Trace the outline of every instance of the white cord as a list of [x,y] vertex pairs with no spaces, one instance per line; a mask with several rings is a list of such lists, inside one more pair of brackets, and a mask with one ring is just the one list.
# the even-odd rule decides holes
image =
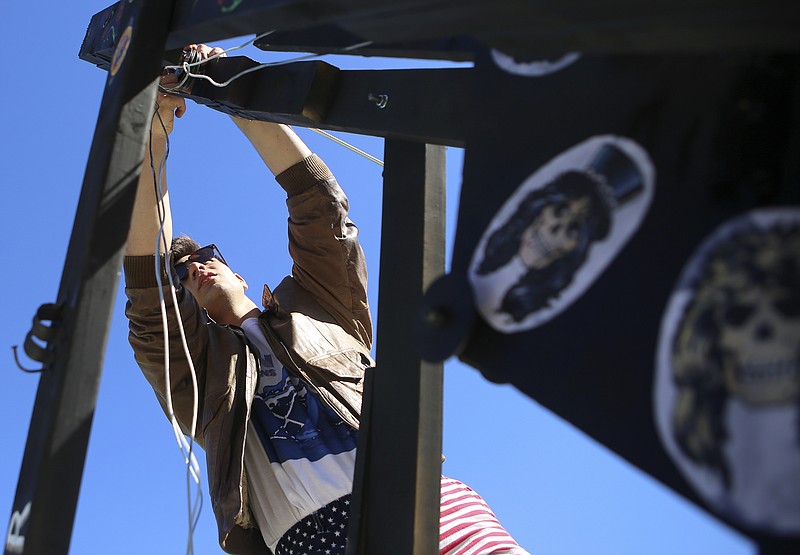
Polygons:
[[271,30],[256,36],[252,39],[240,45],[231,47],[211,56],[206,59],[191,63],[187,63],[185,62],[180,65],[169,65],[164,67],[164,70],[179,70],[177,69],[185,70],[188,68],[199,66],[225,55],[230,52],[242,49],[253,43],[259,39],[276,32],[276,30]]
[[[153,164],[151,151],[151,168],[154,174],[154,182],[160,227],[157,235],[155,249],[155,270],[158,287],[164,337],[164,357],[165,383],[167,412],[179,447],[184,457],[184,462],[187,466],[187,500],[189,522],[187,546],[187,555],[193,554],[193,536],[202,508],[202,490],[200,486],[200,471],[199,464],[193,452],[194,440],[197,424],[197,410],[199,395],[196,373],[186,339],[185,333],[179,311],[176,315],[180,337],[192,379],[193,395],[192,417],[189,442],[185,437],[176,418],[172,401],[170,376],[168,319],[161,275],[161,248],[163,244],[166,259],[169,250],[164,229],[166,218],[166,210],[163,204],[163,190],[161,179],[169,153],[169,138],[167,134],[165,153],[159,165],[157,173]],[[178,306],[175,287],[171,271],[167,271],[173,305],[177,311]],[[193,480],[197,486],[197,494],[192,505],[191,483]],[[164,128],[156,107],[155,114]]]
[[[328,54],[311,54],[276,62],[263,63],[253,67],[244,70],[222,83],[216,81],[208,75],[192,73],[189,68],[201,65],[221,56],[229,51],[247,46],[246,44],[239,47],[235,47],[201,61],[190,64],[186,63],[179,65],[165,66],[164,69],[171,70],[182,69],[188,77],[192,77],[206,80],[214,86],[222,88],[227,86],[237,79],[245,75],[266,67],[275,67],[290,64],[296,62],[321,58]],[[338,50],[332,53],[343,53],[358,49],[372,44],[372,41],[364,41]],[[166,89],[174,93],[177,89]],[[261,36],[267,35],[275,31],[271,31]],[[256,37],[252,42],[260,37]]]
[[319,134],[363,157],[377,164],[382,167],[384,167],[384,162],[360,149],[333,135],[325,131],[314,128],[308,128],[309,130]]

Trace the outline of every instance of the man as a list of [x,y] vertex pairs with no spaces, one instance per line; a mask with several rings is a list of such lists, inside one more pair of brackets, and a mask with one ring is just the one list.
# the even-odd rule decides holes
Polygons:
[[[261,310],[246,296],[247,282],[229,268],[215,245],[202,248],[187,237],[176,238],[160,268],[164,284],[170,271],[176,284],[177,305],[191,360],[184,353],[168,286],[160,290],[155,272],[155,245],[161,227],[168,242],[172,228],[163,158],[175,118],[186,112],[183,98],[161,94],[139,185],[124,265],[131,341],[137,361],[168,415],[171,407],[184,432],[193,436],[205,451],[210,493],[222,548],[231,554],[314,553],[344,554],[364,369],[374,364],[370,354],[372,331],[366,292],[366,265],[355,225],[347,217],[349,202],[325,164],[315,156],[288,126],[234,119],[287,194],[289,214],[289,250],[293,260],[292,272],[272,293],[265,285]],[[524,553],[504,532],[487,507],[471,522],[455,515],[445,531],[446,512],[443,505],[443,540],[449,548],[486,536],[499,548],[479,553]],[[469,498],[476,507],[486,505],[464,485],[450,479],[445,484],[454,511]],[[165,297],[169,318],[169,388],[164,363],[165,343],[160,305]],[[223,52],[203,45],[191,45],[203,59]]]

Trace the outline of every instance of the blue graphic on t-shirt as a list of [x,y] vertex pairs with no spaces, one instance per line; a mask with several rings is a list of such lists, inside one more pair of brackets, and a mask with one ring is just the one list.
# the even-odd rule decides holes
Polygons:
[[329,454],[338,454],[354,450],[357,445],[357,432],[346,423],[329,407],[322,402],[314,391],[298,378],[292,375],[282,366],[278,371],[272,363],[272,356],[266,354],[261,360],[259,382],[253,402],[251,420],[256,430],[270,462],[282,462],[301,459],[316,461]]

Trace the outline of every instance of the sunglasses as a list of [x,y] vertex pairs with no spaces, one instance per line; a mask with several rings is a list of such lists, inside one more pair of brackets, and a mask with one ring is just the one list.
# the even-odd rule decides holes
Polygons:
[[227,266],[227,263],[215,243],[201,248],[191,253],[186,260],[175,264],[174,267],[177,275],[180,281],[184,281],[188,277],[189,271],[188,263],[197,262],[204,263],[214,259],[216,259]]

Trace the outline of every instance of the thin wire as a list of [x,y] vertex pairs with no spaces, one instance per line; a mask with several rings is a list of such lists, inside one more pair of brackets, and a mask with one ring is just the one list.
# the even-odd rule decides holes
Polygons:
[[169,65],[164,67],[164,70],[184,70],[184,76],[176,87],[170,88],[164,87],[159,84],[159,90],[172,93],[181,92],[182,89],[193,75],[189,68],[199,66],[226,55],[227,53],[242,49],[253,43],[261,38],[265,37],[277,31],[271,30],[256,36],[252,39],[240,45],[231,47],[211,56],[206,59],[202,59],[196,62],[188,63],[184,61],[181,65]]
[[[162,310],[162,322],[165,327],[165,368],[168,408],[175,435],[187,466],[187,490],[188,526],[187,555],[193,554],[193,533],[199,516],[196,512],[202,497],[199,478],[199,465],[193,453],[194,442],[193,438],[196,430],[196,409],[199,397],[196,379],[196,374],[186,341],[181,319],[179,313],[176,319],[184,350],[189,366],[193,384],[193,398],[192,421],[190,432],[190,442],[187,441],[175,417],[172,405],[170,388],[168,332],[166,325],[166,310],[160,273],[161,245],[167,252],[166,237],[164,230],[166,209],[163,205],[163,188],[161,184],[161,179],[169,152],[169,139],[161,115],[156,111],[160,123],[165,133],[166,141],[165,154],[160,163],[158,173],[154,180],[156,191],[160,226],[156,241],[156,273]],[[176,294],[171,272],[168,275],[173,306],[178,307]],[[191,479],[198,485],[198,495],[194,505],[192,505],[191,488]],[[153,168],[151,154],[151,168]]]
[[[166,401],[168,412],[179,446],[186,459],[185,444],[185,439],[176,418],[172,401],[170,384],[169,339],[166,307],[161,276],[161,246],[167,251],[164,229],[166,217],[166,209],[163,204],[163,189],[161,185],[161,178],[169,153],[169,139],[157,108],[155,114],[165,132],[166,140],[165,153],[159,165],[158,173],[156,173],[152,155],[152,124],[151,128],[150,155],[151,169],[153,173],[155,190],[160,227],[156,238],[155,253],[155,269],[158,286],[163,329],[165,337],[164,348],[165,358],[164,362],[165,368]],[[175,296],[171,272],[167,272],[174,306],[177,307],[177,300]],[[191,357],[187,357],[191,373],[194,379],[195,373]],[[178,326],[182,339],[184,338],[181,318],[177,317]],[[193,435],[196,425],[193,415],[191,432]],[[188,451],[191,456],[191,444]]]
[[[258,40],[271,34],[276,32],[277,28],[263,33],[256,36],[252,39],[240,45],[229,48],[223,51],[208,58],[205,62],[215,59],[224,55],[230,52],[242,49],[248,46]],[[196,65],[201,65],[204,61],[200,60],[202,61],[196,63]]]
[[[185,63],[180,66],[165,66],[165,69],[182,69],[190,77],[206,80],[214,86],[221,88],[228,86],[234,81],[245,75],[267,67],[276,67],[306,60],[319,59],[326,55],[347,52],[361,48],[372,44],[372,41],[365,41],[335,51],[327,54],[311,54],[281,61],[263,63],[240,72],[221,84],[207,75],[192,73],[189,68],[203,64],[222,55],[221,53],[203,60],[191,64]],[[170,92],[176,92],[178,89],[164,89]]]
[[248,46],[258,40],[277,31],[275,30],[271,30],[256,36],[252,39],[240,45],[229,48],[204,60],[192,63],[184,63],[180,65],[165,66],[164,70],[175,69],[173,70],[184,69],[188,67],[194,67],[202,65],[210,61],[226,55],[227,53],[242,49]]
[[19,346],[15,345],[11,347],[13,352],[13,356],[16,364],[19,369],[24,372],[32,374],[37,373],[42,373],[45,369],[44,365],[38,369],[29,369],[22,366],[19,360],[17,350]]
[[[156,106],[154,116],[157,116],[166,138],[165,153],[161,160],[157,174],[152,155],[152,117],[150,132],[150,164],[153,175],[159,221],[160,226],[157,235],[155,249],[155,267],[164,335],[166,401],[168,413],[179,447],[184,457],[184,461],[187,466],[187,502],[189,523],[187,545],[187,555],[193,554],[193,535],[200,517],[203,501],[202,490],[200,486],[200,468],[193,451],[197,420],[196,409],[198,405],[199,395],[196,373],[186,339],[180,313],[176,318],[183,348],[188,363],[193,385],[193,397],[192,420],[190,431],[190,439],[188,443],[177,421],[172,403],[169,362],[169,338],[166,306],[161,275],[161,246],[165,251],[165,259],[168,251],[165,232],[166,208],[163,203],[163,190],[161,180],[169,153],[170,143],[166,128]],[[171,272],[167,272],[173,306],[178,307],[175,287]],[[193,480],[198,486],[194,504],[192,504],[191,485]]]
[[340,145],[365,158],[379,165],[379,166],[384,167],[384,162],[360,149],[333,135],[325,131],[314,128],[308,128],[308,129],[325,137]]

